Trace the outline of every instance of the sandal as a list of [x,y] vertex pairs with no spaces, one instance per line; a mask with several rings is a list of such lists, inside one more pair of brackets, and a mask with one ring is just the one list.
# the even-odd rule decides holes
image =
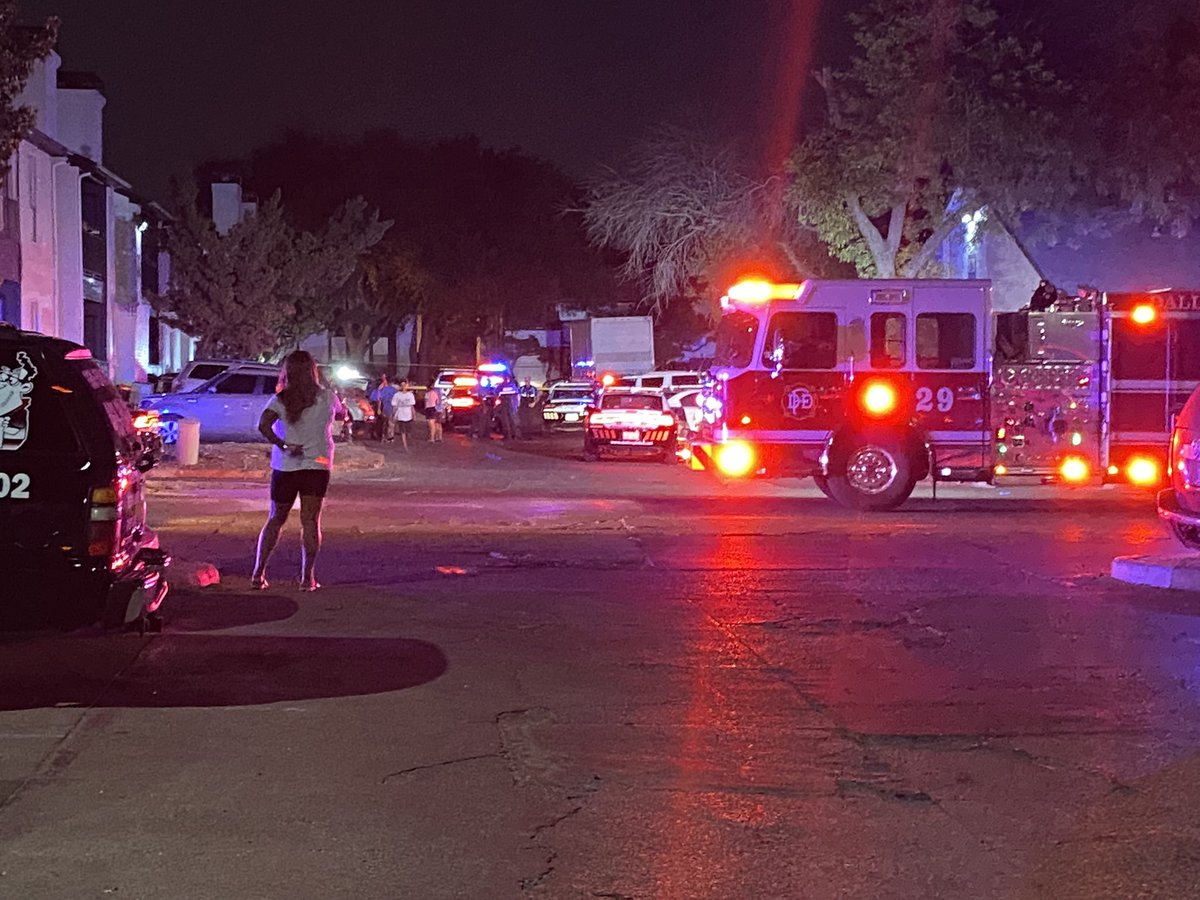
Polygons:
[[298,589],[302,592],[314,592],[320,589],[321,585],[314,579],[307,581],[301,581]]
[[264,575],[260,575],[251,577],[250,584],[250,590],[259,591],[265,590],[269,587],[269,583]]

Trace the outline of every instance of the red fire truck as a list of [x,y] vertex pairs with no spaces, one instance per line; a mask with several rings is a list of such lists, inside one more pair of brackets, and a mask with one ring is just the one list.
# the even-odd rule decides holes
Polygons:
[[1200,293],[1058,295],[1042,309],[993,314],[990,282],[953,280],[811,280],[796,285],[746,279],[725,295],[702,430],[685,452],[691,467],[735,477],[757,474],[811,476],[824,492],[848,507],[866,510],[892,509],[905,501],[919,481],[983,482],[1020,477],[1046,483],[1097,483],[1107,478],[1155,487],[1162,481],[1172,420],[1200,379]]

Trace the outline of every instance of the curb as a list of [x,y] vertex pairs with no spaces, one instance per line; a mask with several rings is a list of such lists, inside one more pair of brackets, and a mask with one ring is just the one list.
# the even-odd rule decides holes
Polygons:
[[1200,592],[1200,555],[1177,556],[1127,556],[1114,558],[1111,568],[1111,576],[1115,579],[1132,584],[1171,589]]

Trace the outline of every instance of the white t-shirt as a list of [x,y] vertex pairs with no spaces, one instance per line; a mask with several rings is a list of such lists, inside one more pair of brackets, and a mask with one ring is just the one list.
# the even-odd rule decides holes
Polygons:
[[274,433],[289,445],[302,445],[303,455],[295,458],[278,447],[272,447],[272,469],[283,472],[313,469],[331,470],[334,456],[334,443],[332,433],[332,422],[341,405],[332,391],[323,388],[312,406],[304,410],[297,421],[293,423],[288,421],[284,405],[276,394],[265,407],[280,417],[273,427]]
[[411,391],[398,390],[393,398],[392,402],[394,417],[397,421],[412,421],[414,416],[414,410],[416,403],[415,393]]

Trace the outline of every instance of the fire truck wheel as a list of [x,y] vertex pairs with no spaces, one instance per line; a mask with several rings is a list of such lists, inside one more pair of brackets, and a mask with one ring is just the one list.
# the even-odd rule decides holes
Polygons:
[[849,508],[867,511],[889,510],[900,506],[911,494],[915,486],[912,460],[901,442],[889,436],[879,438],[861,435],[851,441],[840,472],[829,477],[828,485],[832,498]]
[[1172,520],[1170,523],[1172,530],[1179,542],[1188,549],[1200,551],[1200,528],[1183,524]]

